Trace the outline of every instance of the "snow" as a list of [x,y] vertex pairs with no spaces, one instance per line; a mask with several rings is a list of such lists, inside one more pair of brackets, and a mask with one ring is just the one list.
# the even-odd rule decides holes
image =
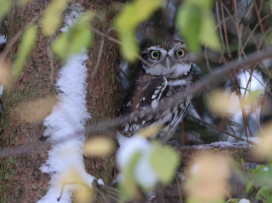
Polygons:
[[220,142],[215,142],[210,144],[210,145],[215,146],[221,147],[222,148],[229,147],[233,147],[233,144],[228,142],[218,141]]
[[122,182],[124,179],[124,174],[127,167],[136,153],[140,153],[140,157],[135,168],[134,174],[136,182],[140,185],[141,185],[147,188],[151,188],[152,187],[157,183],[158,179],[156,175],[155,171],[151,163],[150,157],[153,150],[153,147],[151,143],[143,137],[137,134],[130,138],[125,137],[119,133],[117,133],[117,136],[120,146],[116,156],[118,165],[119,165],[120,171],[120,181]]
[[6,43],[6,37],[4,35],[0,35],[0,45]]
[[214,142],[210,144],[210,145],[218,147],[223,147],[221,148],[228,147],[233,147],[233,144],[229,143],[231,142],[226,142],[220,141],[218,142]]
[[102,179],[98,179],[98,184],[101,185],[105,185],[103,180]]
[[242,199],[238,202],[241,203],[249,203],[251,202],[247,199]]
[[[86,90],[87,68],[85,62],[88,58],[86,50],[82,50],[81,53],[71,56],[62,67],[59,73],[55,86],[60,90],[57,96],[58,102],[54,107],[52,113],[45,119],[44,124],[46,128],[44,135],[49,137],[50,140],[53,144],[51,149],[48,153],[48,158],[41,168],[42,172],[50,174],[51,179],[49,189],[46,195],[37,203],[51,203],[58,202],[67,203],[72,202],[71,196],[75,185],[66,185],[61,200],[57,201],[61,191],[62,181],[67,181],[67,173],[72,169],[78,173],[79,180],[84,180],[87,185],[91,188],[94,177],[88,174],[85,170],[83,155],[83,147],[85,140],[85,134],[81,133],[72,139],[68,139],[67,141],[60,143],[57,141],[71,135],[75,130],[80,131],[84,131],[85,127],[84,126],[86,121],[91,118],[86,106]],[[61,30],[66,32],[80,14],[80,12],[73,11],[65,16],[65,22],[66,26]],[[98,180],[98,184],[103,184],[103,180]],[[74,7],[80,8],[78,3]]]

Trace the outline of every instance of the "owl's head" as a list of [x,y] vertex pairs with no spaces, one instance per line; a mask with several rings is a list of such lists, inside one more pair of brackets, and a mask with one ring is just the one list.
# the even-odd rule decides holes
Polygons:
[[190,72],[192,64],[187,53],[186,46],[184,42],[177,40],[169,40],[162,43],[153,45],[147,48],[142,52],[142,56],[149,64],[143,64],[143,68],[145,72],[154,75],[162,75],[168,77],[177,77],[183,75],[187,75],[188,72]]

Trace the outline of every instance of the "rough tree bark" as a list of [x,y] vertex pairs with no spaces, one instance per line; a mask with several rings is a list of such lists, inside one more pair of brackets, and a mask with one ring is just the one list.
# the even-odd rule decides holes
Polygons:
[[[47,46],[48,38],[43,36],[39,27],[37,42],[22,72],[17,81],[11,90],[5,90],[2,96],[3,102],[3,113],[1,117],[0,136],[0,148],[4,148],[18,146],[33,142],[37,142],[43,135],[44,128],[43,123],[33,124],[21,121],[15,113],[14,109],[20,102],[38,99],[50,95],[54,95],[54,86],[50,85],[50,64],[47,52]],[[47,152],[34,152],[26,155],[22,155],[18,157],[0,158],[0,202],[36,202],[46,193],[48,185],[49,177],[47,174],[43,174],[40,170],[41,165],[47,160]],[[95,43],[89,54],[90,58],[88,62],[88,89],[87,98],[89,111],[92,116],[92,123],[104,119],[114,117],[117,109],[115,95],[117,88],[117,80],[115,79],[118,74],[119,56],[119,50],[117,45],[109,41],[105,41],[104,45],[104,49],[98,72],[93,79],[91,76],[96,62],[101,39],[100,36],[95,35]],[[7,17],[8,43],[16,33],[46,8],[47,4],[45,0],[35,0],[23,7],[16,5]],[[114,164],[113,156],[107,159],[86,159],[86,170],[96,177],[101,178],[108,184],[112,181],[112,171]],[[103,24],[95,19],[94,28],[106,33],[114,16],[107,8],[113,3],[121,1],[113,0],[102,1],[98,0],[78,0],[77,2],[82,4],[85,9],[100,10],[102,8],[106,15]],[[58,60],[54,60],[54,77],[56,77],[61,66],[61,64]],[[12,48],[8,58],[14,59],[19,43],[17,42]],[[109,134],[114,135],[114,130]],[[109,34],[114,35],[111,31]],[[88,136],[93,136],[93,133]]]

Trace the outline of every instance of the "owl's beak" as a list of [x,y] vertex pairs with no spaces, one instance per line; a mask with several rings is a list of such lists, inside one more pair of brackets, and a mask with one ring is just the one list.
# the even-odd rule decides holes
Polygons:
[[166,66],[168,70],[169,70],[172,65],[170,60],[167,56],[166,61]]

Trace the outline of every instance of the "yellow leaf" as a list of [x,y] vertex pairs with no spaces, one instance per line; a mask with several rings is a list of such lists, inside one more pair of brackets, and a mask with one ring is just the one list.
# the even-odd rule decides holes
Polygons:
[[72,185],[76,187],[75,188],[73,195],[74,201],[77,203],[88,203],[93,201],[95,197],[95,193],[94,192],[85,182],[82,175],[78,169],[72,167],[68,167],[68,169],[60,178],[58,182],[58,185],[61,189],[62,188],[68,185]]
[[0,22],[2,22],[3,18],[4,17],[6,16],[11,8],[12,4],[12,1],[10,0],[0,0],[0,6],[1,4],[0,9]]
[[151,126],[144,128],[138,131],[138,135],[139,134],[144,137],[147,138],[155,136],[164,126],[162,125],[151,125]]
[[214,20],[212,16],[213,15],[209,13],[211,12],[205,12],[204,10],[202,16],[202,20],[200,32],[200,39],[203,44],[212,49],[216,50],[220,50],[221,48],[221,46],[218,34],[215,29],[216,28]]
[[48,96],[46,97],[41,99],[25,102],[21,102],[15,109],[16,112],[19,118],[25,121],[32,123],[37,123],[44,120],[51,112],[56,102],[56,98],[53,96]]
[[45,36],[49,36],[55,33],[56,29],[60,26],[61,21],[60,17],[67,5],[67,0],[55,0],[51,2],[51,3],[46,9],[44,12],[41,23],[42,23],[42,29],[43,33]]
[[208,108],[216,114],[222,117],[227,117],[232,109],[239,107],[239,100],[238,100],[233,97],[228,95],[222,90],[215,90],[209,95],[208,102]]
[[116,19],[114,22],[114,24],[117,29],[118,30],[120,39],[122,43],[121,46],[121,51],[123,55],[128,61],[132,61],[136,59],[136,55],[138,54],[139,50],[136,40],[134,36],[135,35],[135,31],[138,25],[149,18],[154,11],[158,9],[161,5],[162,4],[162,0],[136,0],[129,3],[124,7],[119,15],[117,15]]
[[243,158],[241,158],[241,162],[242,166],[245,166],[245,163]]
[[114,149],[114,145],[111,139],[110,138],[106,138],[96,137],[96,138],[86,141],[84,148],[84,154],[87,156],[101,156],[103,157],[109,155]]
[[73,199],[74,197],[74,202],[77,203],[89,203],[93,202],[94,198],[95,200],[95,196],[94,192],[91,188],[86,185],[78,184],[74,192]]
[[266,124],[263,129],[262,132],[260,132],[258,136],[262,139],[260,143],[255,145],[254,150],[255,151],[257,155],[268,158],[268,157],[272,157],[272,123],[271,121],[270,123]]
[[228,184],[228,180],[231,174],[231,159],[227,156],[218,154],[214,154],[209,152],[201,152],[201,153],[194,155],[193,162],[190,166],[186,168],[186,177],[190,180],[186,183],[185,188],[186,192],[190,199],[194,199],[194,202],[209,203],[218,201],[224,198],[226,194],[230,188]]
[[250,92],[246,97],[239,100],[238,96],[232,93],[228,93],[223,91],[224,90],[215,90],[209,95],[208,102],[208,106],[212,112],[213,111],[216,114],[222,117],[227,117],[231,114],[229,113],[234,113],[241,110],[241,107],[245,108],[248,107],[252,106],[254,103],[256,106],[256,101],[257,101],[260,95],[261,91],[259,90],[253,91],[255,92]]
[[18,53],[14,63],[14,70],[13,74],[14,76],[18,76],[21,71],[26,60],[35,44],[37,36],[36,37],[37,27],[36,25],[32,25],[26,30],[22,38],[22,40],[20,44]]

